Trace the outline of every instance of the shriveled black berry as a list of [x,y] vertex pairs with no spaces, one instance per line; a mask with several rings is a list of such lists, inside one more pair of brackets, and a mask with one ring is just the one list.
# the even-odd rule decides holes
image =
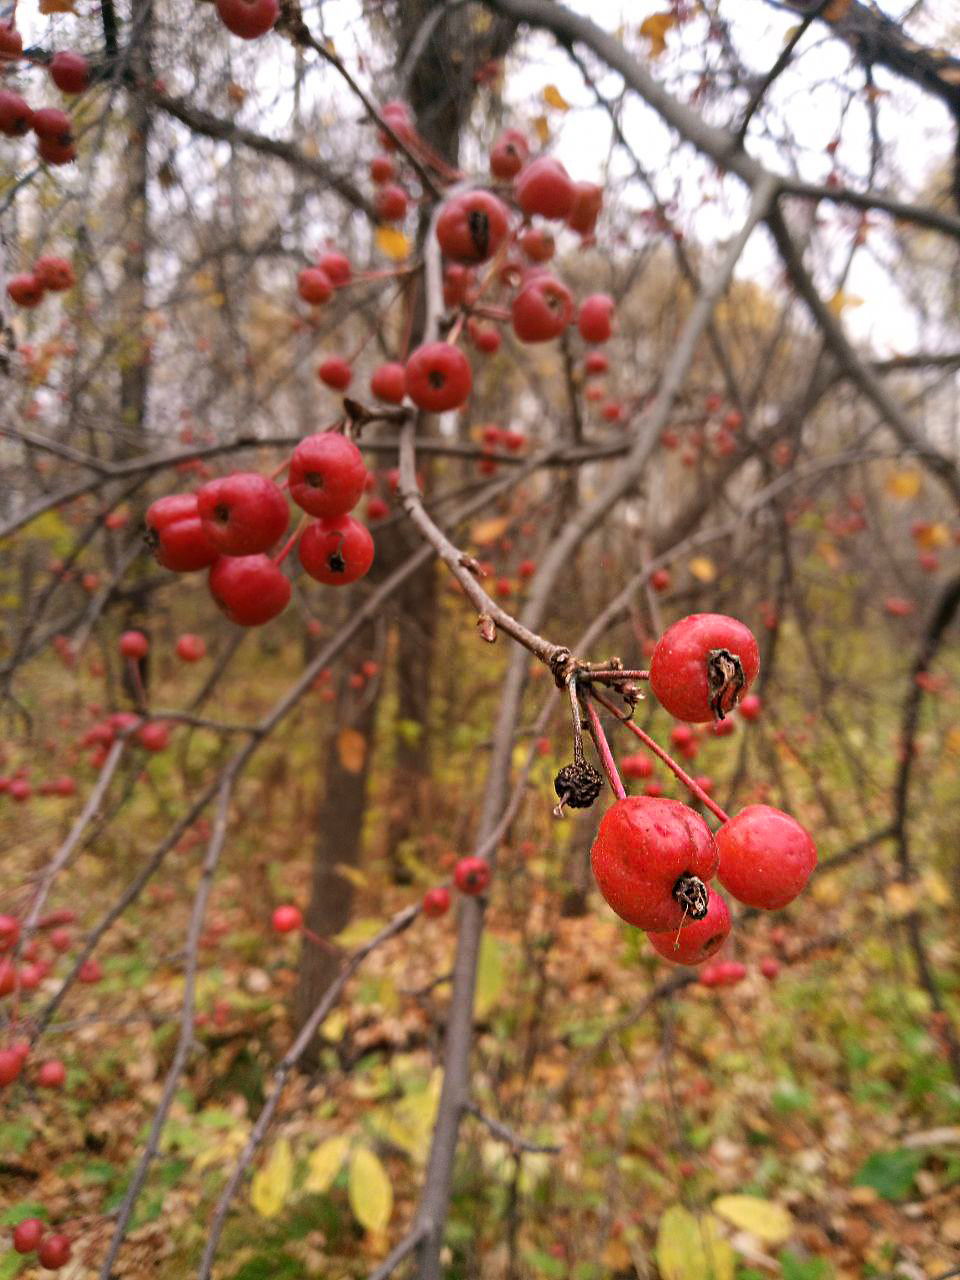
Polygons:
[[562,803],[572,808],[589,808],[599,796],[603,783],[602,775],[594,768],[585,762],[574,762],[561,768],[555,778],[554,783],[555,790]]

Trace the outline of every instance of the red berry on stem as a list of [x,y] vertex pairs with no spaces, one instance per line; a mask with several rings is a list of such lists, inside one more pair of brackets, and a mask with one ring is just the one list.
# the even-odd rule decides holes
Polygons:
[[18,1052],[12,1049],[0,1050],[0,1087],[6,1086],[14,1082],[20,1074],[23,1064],[23,1060]]
[[152,722],[142,726],[136,733],[137,740],[144,749],[153,752],[163,751],[169,744],[170,729],[168,724],[161,722]]
[[702,919],[708,908],[707,882],[715,875],[719,856],[712,834],[704,821],[691,808],[672,799],[645,796],[620,799],[604,814],[591,854],[592,869],[602,895],[617,915],[640,928],[655,931],[678,929],[687,919]]
[[463,193],[445,201],[441,208],[436,225],[437,238],[444,255],[456,262],[469,264],[483,262],[492,257],[509,233],[509,211],[500,199],[488,191],[477,190]]
[[7,294],[15,304],[27,308],[37,307],[44,297],[44,287],[34,274],[21,273],[10,277],[7,283]]
[[21,136],[27,133],[32,127],[33,111],[21,96],[7,89],[0,89],[0,132],[7,136]]
[[430,918],[437,918],[442,916],[450,909],[451,897],[448,889],[442,886],[438,886],[428,890],[424,896],[422,906],[423,914]]
[[[75,283],[75,276],[72,266],[68,260],[57,256],[45,256],[38,259],[34,266],[33,273],[44,289],[55,292],[61,292],[70,289]],[[111,527],[117,527],[115,523]]]
[[279,15],[279,0],[215,0],[217,11],[222,22],[232,34],[248,40],[257,38],[267,33],[275,24]]
[[490,883],[491,873],[489,863],[480,857],[472,856],[467,856],[460,859],[457,863],[454,870],[454,878],[457,888],[466,895],[475,896],[483,893]]
[[21,34],[11,21],[0,21],[0,63],[18,59],[22,53],[23,43]]
[[333,292],[333,285],[325,271],[315,266],[302,269],[299,273],[297,279],[297,290],[299,295],[303,300],[312,305],[319,305],[329,300]]
[[297,445],[291,458],[288,474],[290,493],[295,503],[310,514],[319,517],[333,517],[344,514],[354,507],[363,493],[368,473],[357,445],[340,433],[329,431],[308,436]]
[[507,129],[496,141],[490,153],[490,169],[493,176],[501,180],[510,180],[519,174],[529,155],[529,148],[525,136],[517,129]]
[[288,933],[301,929],[303,922],[302,912],[296,905],[284,905],[276,908],[272,916],[272,926],[275,932],[282,933]]
[[435,342],[419,346],[408,359],[406,367],[407,393],[418,407],[438,414],[464,405],[472,387],[472,377],[469,363],[460,348],[445,342]]
[[749,906],[767,910],[777,910],[787,905],[802,891],[817,863],[817,852],[813,841],[806,829],[788,814],[766,805],[760,804],[746,807],[721,827],[715,835],[720,858],[718,876],[721,884],[738,900]]
[[63,92],[69,94],[79,94],[85,90],[89,82],[90,69],[88,61],[83,55],[65,50],[55,53],[48,66],[49,73],[56,86]]
[[668,628],[659,639],[650,662],[650,685],[659,702],[673,717],[693,723],[704,723],[716,717],[721,719],[730,711],[755,678],[759,669],[759,650],[754,636],[746,626],[734,618],[719,614],[694,614],[681,619]]
[[751,721],[756,719],[760,716],[762,709],[762,702],[760,696],[753,694],[748,694],[740,700],[739,707],[739,713],[745,719]]
[[761,960],[759,967],[762,975],[766,980],[773,982],[778,976],[781,968],[780,963],[775,957],[766,957]]
[[377,399],[390,404],[400,404],[406,393],[406,373],[404,365],[398,362],[388,362],[379,366],[373,373],[370,384],[372,393]]
[[196,496],[199,515],[209,539],[224,556],[252,556],[266,551],[284,534],[289,522],[289,509],[283,493],[272,480],[256,472],[247,473],[240,472],[209,482],[201,487]]
[[335,356],[326,358],[317,368],[317,376],[325,385],[336,391],[342,391],[348,388],[352,379],[352,370],[349,362],[343,357]]
[[641,753],[636,753],[623,758],[620,764],[620,769],[623,776],[628,779],[638,779],[651,777],[653,773],[653,765],[649,757]]
[[43,137],[38,140],[37,151],[40,157],[48,164],[58,166],[70,163],[76,159],[76,149],[71,141],[65,142]]
[[190,633],[185,633],[178,638],[176,645],[176,654],[182,661],[191,663],[199,661],[206,655],[206,645],[204,640],[201,636]]
[[175,572],[190,572],[208,568],[217,559],[217,549],[208,534],[199,515],[197,497],[191,494],[174,494],[157,500],[147,510],[145,519],[147,540],[159,564]]
[[362,577],[369,571],[374,559],[374,543],[369,530],[352,516],[345,514],[318,521],[307,528],[299,541],[298,552],[303,569],[314,579],[327,585],[336,586],[348,585]]
[[38,1070],[37,1081],[40,1086],[50,1088],[59,1088],[66,1082],[66,1070],[61,1060],[53,1059],[42,1064]]
[[542,156],[530,162],[522,171],[515,182],[515,196],[520,207],[527,216],[538,214],[548,219],[566,219],[573,211],[576,194],[575,186],[563,165],[553,157]]
[[528,227],[519,238],[520,247],[525,256],[532,262],[541,263],[548,261],[554,256],[556,246],[554,236],[541,227]]
[[702,985],[711,987],[736,985],[746,977],[747,971],[745,966],[739,962],[729,961],[721,961],[706,965],[700,972],[699,980]]
[[48,141],[62,147],[67,147],[73,143],[71,118],[68,113],[56,108],[45,107],[39,109],[33,113],[31,127],[38,138],[43,141]]
[[372,181],[378,185],[390,182],[395,175],[396,168],[392,156],[385,154],[381,154],[374,157],[370,163],[370,173]]
[[592,343],[602,343],[609,340],[612,330],[612,316],[615,304],[612,298],[606,294],[593,294],[582,301],[578,313],[578,329],[584,341]]
[[56,1270],[64,1266],[71,1256],[71,1243],[68,1237],[62,1234],[52,1234],[43,1238],[40,1242],[38,1249],[38,1259],[42,1267],[49,1270]]
[[660,592],[667,590],[671,584],[671,576],[668,570],[663,567],[654,571],[650,576],[650,584],[653,590]]
[[408,197],[404,188],[394,183],[389,183],[378,187],[374,201],[374,205],[378,218],[384,222],[399,222],[405,218],[408,205]]
[[0,953],[12,950],[19,938],[20,932],[20,920],[14,916],[5,914],[0,916]]
[[601,352],[589,352],[585,359],[585,372],[591,376],[599,375],[607,372],[609,366],[609,362],[606,355]]
[[223,556],[214,563],[209,576],[209,587],[214,600],[230,620],[241,626],[256,626],[264,624],[283,612],[290,600],[292,586],[279,568],[263,554],[238,557]]
[[573,301],[569,290],[558,279],[546,274],[531,277],[514,299],[511,312],[514,330],[522,342],[542,342],[558,337],[569,324],[573,314]]
[[34,1252],[40,1242],[45,1230],[45,1224],[38,1218],[27,1218],[18,1223],[13,1232],[13,1246],[16,1252],[23,1254]]
[[147,654],[149,649],[149,640],[141,631],[132,630],[122,633],[119,643],[119,649],[122,656],[129,659],[139,660],[144,658]]
[[352,268],[349,258],[343,253],[331,250],[320,256],[316,265],[327,277],[334,288],[340,288],[349,283],[352,277]]
[[603,189],[599,185],[583,181],[575,183],[573,205],[566,219],[568,227],[585,237],[592,236],[602,207],[603,199]]
[[678,928],[660,932],[648,932],[649,942],[658,953],[674,963],[689,965],[699,964],[708,959],[719,950],[730,933],[732,923],[726,901],[712,889],[708,889],[709,901],[706,915],[701,920],[689,921]]

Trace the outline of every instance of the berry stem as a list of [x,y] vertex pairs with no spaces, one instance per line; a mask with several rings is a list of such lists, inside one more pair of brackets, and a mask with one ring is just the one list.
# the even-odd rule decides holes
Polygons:
[[273,559],[273,565],[279,567],[299,540],[309,520],[307,513],[303,513],[294,531],[279,553]]
[[605,733],[593,703],[588,699],[586,703],[586,707],[590,722],[590,732],[599,755],[610,787],[618,799],[626,798],[626,792],[618,771]]
[[[675,775],[721,823],[729,822],[729,815],[717,804],[703,790],[662,747],[630,720],[624,720],[620,718],[627,728],[642,741],[644,745],[664,763]],[[617,710],[601,693],[593,691],[592,696],[607,709],[618,715]]]
[[572,717],[574,763],[581,766],[584,762],[584,757],[582,737],[582,711],[576,687],[576,677],[574,674],[567,682],[567,690],[571,705]]
[[331,941],[320,936],[305,925],[301,928],[302,936],[322,949],[340,955],[340,949]]

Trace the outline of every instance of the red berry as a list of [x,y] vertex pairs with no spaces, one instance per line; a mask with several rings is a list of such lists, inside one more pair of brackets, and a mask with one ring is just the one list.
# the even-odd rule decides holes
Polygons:
[[142,659],[147,655],[149,648],[148,638],[140,631],[133,630],[122,633],[119,643],[120,654],[126,658],[138,660]]
[[661,592],[669,589],[671,582],[671,576],[668,570],[663,567],[654,571],[650,576],[650,586],[656,591]]
[[651,781],[645,785],[643,792],[644,796],[652,798],[659,798],[663,796],[664,790],[662,784],[656,781]]
[[42,1268],[50,1270],[57,1270],[66,1264],[71,1255],[71,1243],[68,1237],[62,1234],[52,1234],[43,1238],[40,1242],[38,1249],[38,1259]]
[[466,300],[466,296],[474,282],[474,273],[471,269],[459,264],[452,264],[444,271],[443,290],[444,305],[449,308],[459,306]]
[[489,863],[484,859],[474,856],[467,856],[460,859],[457,863],[454,870],[454,878],[457,888],[464,894],[474,896],[483,893],[490,883],[491,875]]
[[223,556],[214,563],[209,576],[209,587],[214,600],[230,620],[241,626],[256,626],[264,624],[283,612],[289,602],[291,594],[291,584],[278,567],[264,554],[238,557]]
[[762,708],[762,702],[760,696],[753,694],[748,694],[741,699],[739,706],[739,714],[745,719],[751,721],[756,719],[760,716]]
[[435,413],[440,413],[463,406],[472,388],[472,377],[469,363],[460,348],[445,342],[436,342],[419,346],[408,359],[406,367],[407,393],[419,408]]
[[600,352],[589,352],[586,357],[585,362],[585,372],[591,376],[599,375],[607,372],[609,365],[608,359],[604,353]]
[[759,967],[762,976],[769,981],[773,981],[778,977],[781,966],[779,961],[773,957],[766,957],[761,960]]
[[69,94],[79,94],[88,87],[90,70],[88,61],[83,55],[70,51],[58,51],[53,57],[48,65],[49,72],[56,86],[63,92]]
[[424,896],[422,906],[423,914],[430,918],[437,918],[444,915],[448,911],[451,901],[449,890],[442,886],[429,889]]
[[307,528],[299,541],[298,552],[303,569],[318,582],[333,586],[347,585],[362,577],[369,571],[374,559],[374,543],[367,527],[347,513],[316,522]]
[[818,861],[814,842],[804,827],[786,813],[766,805],[758,804],[746,807],[721,827],[715,835],[721,861],[717,875],[721,884],[735,897],[746,905],[767,910],[777,910],[787,905],[801,892]]
[[904,617],[908,616],[915,611],[915,604],[910,600],[900,597],[886,597],[883,603],[885,611],[891,616]]
[[[45,256],[38,259],[34,266],[33,272],[34,276],[44,289],[55,292],[61,292],[72,288],[75,283],[75,276],[72,266],[69,261],[61,257],[53,256]],[[115,523],[112,527],[117,527]]]
[[7,136],[21,136],[27,133],[32,126],[33,112],[25,100],[19,95],[7,89],[0,89],[0,132]]
[[400,404],[406,393],[406,373],[404,365],[398,362],[389,362],[380,365],[373,373],[370,384],[372,393],[377,399],[390,404]]
[[755,678],[759,669],[759,652],[755,638],[745,625],[734,618],[719,614],[694,614],[681,619],[668,628],[659,639],[650,662],[650,686],[661,705],[676,718],[693,723],[704,723],[716,717],[721,719],[730,711]]
[[34,1252],[40,1242],[45,1230],[45,1224],[37,1218],[27,1218],[18,1223],[13,1232],[13,1246],[17,1253],[24,1254]]
[[518,577],[522,579],[529,579],[535,574],[537,566],[533,559],[524,559],[518,564],[517,569]]
[[0,1087],[6,1086],[14,1082],[20,1074],[23,1064],[23,1060],[18,1052],[13,1049],[0,1050]]
[[490,169],[493,176],[501,180],[510,180],[519,174],[529,155],[529,149],[525,136],[517,129],[507,129],[495,142],[490,155]]
[[651,777],[653,773],[653,765],[649,757],[641,753],[636,753],[623,758],[620,764],[620,769],[623,776],[631,780]]
[[144,725],[136,732],[137,740],[144,749],[153,752],[163,751],[169,744],[170,727],[166,722],[152,722]]
[[333,517],[345,514],[355,506],[364,490],[368,474],[360,451],[353,442],[340,433],[329,431],[308,436],[297,445],[291,458],[288,474],[290,494],[296,504],[311,515],[322,517]]
[[0,916],[0,953],[12,950],[19,938],[20,932],[20,922],[17,917],[5,914]]
[[736,725],[734,720],[727,718],[722,721],[715,721],[710,727],[710,731],[714,736],[719,737],[729,736],[736,732]]
[[573,301],[569,290],[558,279],[546,274],[540,274],[530,279],[516,296],[512,305],[512,322],[517,335],[523,342],[543,342],[559,336],[570,323],[573,312]]
[[41,1087],[60,1088],[66,1081],[66,1069],[60,1060],[54,1059],[41,1064],[37,1076],[37,1082]]
[[223,556],[252,556],[266,551],[283,535],[289,522],[289,509],[283,493],[272,480],[256,472],[247,473],[240,472],[209,482],[201,487],[196,495],[199,514],[208,537]]
[[8,793],[14,801],[21,803],[29,799],[32,794],[32,788],[27,780],[21,778],[12,780],[8,789]]
[[324,384],[334,390],[342,391],[348,388],[352,379],[352,370],[348,361],[344,357],[328,357],[317,367],[317,376]]
[[40,140],[52,142],[62,147],[67,147],[73,142],[71,117],[65,112],[59,109],[46,107],[39,109],[33,113],[31,124],[33,131]]
[[576,194],[575,186],[563,165],[553,157],[542,156],[530,162],[522,171],[515,182],[515,196],[520,207],[527,216],[538,214],[548,219],[566,219],[573,211]]
[[445,201],[441,208],[436,225],[437,238],[445,256],[457,262],[469,264],[483,262],[492,257],[505,239],[509,231],[509,211],[502,201],[489,191],[477,190],[462,193]]
[[708,908],[706,884],[716,873],[719,854],[707,824],[689,807],[672,799],[644,796],[620,799],[604,814],[591,854],[592,868],[602,895],[615,912],[628,922],[648,931],[677,930],[688,918],[701,919]]
[[21,273],[10,277],[7,283],[7,294],[15,304],[27,308],[32,308],[38,306],[44,295],[44,287],[34,274]]
[[698,775],[693,779],[702,792],[710,796],[714,788],[714,781],[710,775]]
[[566,219],[568,227],[585,237],[592,236],[602,207],[603,199],[603,189],[599,185],[581,181],[574,184],[574,198],[572,208]]
[[199,661],[205,656],[206,650],[205,640],[200,636],[190,633],[185,633],[178,638],[176,645],[176,654],[182,661],[191,663]]
[[297,288],[298,294],[303,300],[312,305],[319,305],[329,300],[333,292],[333,285],[325,271],[318,266],[304,268],[300,271],[297,278]]
[[612,298],[606,294],[593,294],[584,299],[579,308],[577,321],[580,334],[584,341],[592,343],[602,343],[609,340],[612,330],[612,316],[615,304]]
[[702,985],[711,987],[736,985],[746,977],[747,971],[745,966],[739,962],[727,961],[722,961],[704,966],[699,975],[699,980]]
[[78,972],[77,976],[79,981],[86,984],[95,984],[102,980],[103,974],[102,966],[98,960],[94,958],[90,958],[83,962]]
[[323,271],[334,288],[339,288],[348,284],[352,277],[352,270],[349,258],[345,254],[335,251],[329,251],[320,256],[316,264],[317,268]]
[[469,317],[466,327],[468,336],[476,349],[483,354],[490,355],[495,354],[500,348],[502,341],[500,332],[495,326],[478,321],[475,317]]
[[284,905],[276,908],[272,916],[272,928],[279,933],[289,933],[300,929],[303,923],[302,911],[296,905]]
[[731,931],[732,924],[727,904],[720,894],[709,888],[709,902],[706,915],[700,920],[688,921],[679,928],[660,932],[648,932],[649,941],[655,950],[667,959],[679,964],[694,965],[702,963],[718,951]]
[[375,196],[374,205],[378,218],[384,222],[399,222],[405,218],[408,205],[408,197],[404,188],[394,183],[389,183],[379,187]]
[[550,260],[554,255],[556,247],[555,240],[552,234],[540,227],[528,227],[519,238],[519,245],[524,254],[530,262],[542,263]]
[[[408,145],[415,139],[416,135],[408,106],[403,101],[391,101],[384,105],[381,114],[382,118],[390,127],[397,136]],[[380,130],[380,141],[385,150],[395,151],[397,146],[392,137],[383,130]]]
[[678,724],[672,728],[670,736],[673,745],[682,750],[692,745],[696,740],[694,731],[688,724]]
[[215,0],[218,14],[222,22],[232,34],[247,40],[258,38],[273,28],[279,15],[279,0]]
[[64,165],[70,163],[76,159],[76,149],[72,142],[64,142],[49,138],[40,138],[37,145],[37,150],[40,157],[47,163],[54,166]]
[[155,557],[161,565],[176,572],[190,572],[208,568],[217,558],[217,548],[211,540],[200,518],[196,495],[176,494],[159,499],[148,508],[145,519],[148,544],[153,548]]
[[725,415],[722,421],[725,429],[730,432],[735,432],[742,426],[743,418],[741,412],[735,409],[731,409]]
[[367,502],[365,510],[365,515],[368,521],[379,521],[384,519],[389,513],[390,509],[386,501],[379,497],[374,496]]
[[0,25],[0,63],[18,59],[22,53],[23,47],[22,36],[12,22],[2,21]]
[[392,156],[385,154],[381,154],[374,157],[370,163],[370,173],[372,181],[378,185],[390,182],[395,175],[396,168]]

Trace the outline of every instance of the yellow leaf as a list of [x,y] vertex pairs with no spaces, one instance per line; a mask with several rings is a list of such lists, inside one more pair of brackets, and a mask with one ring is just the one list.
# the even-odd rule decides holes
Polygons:
[[838,290],[828,301],[827,305],[830,311],[838,318],[842,315],[843,310],[849,307],[857,307],[863,304],[863,299],[855,295],[847,293],[842,290]]
[[887,478],[886,483],[887,492],[893,497],[903,500],[909,500],[915,498],[920,492],[922,485],[922,477],[919,471],[911,469],[904,469],[892,472]]
[[351,922],[339,933],[333,939],[339,946],[348,949],[361,945],[367,942],[377,934],[383,926],[383,921],[369,917],[359,917]]
[[470,537],[474,544],[481,547],[494,543],[506,530],[509,524],[509,517],[493,517],[475,523],[472,527]]
[[953,897],[951,889],[942,875],[936,869],[929,868],[922,873],[921,878],[926,898],[935,906],[946,907],[952,903]]
[[918,895],[916,886],[897,881],[887,886],[884,897],[893,916],[902,917],[910,914],[918,907]]
[[340,731],[337,741],[338,755],[343,769],[349,773],[355,774],[361,772],[365,761],[367,745],[364,735],[352,728],[345,728]]
[[303,1189],[308,1193],[323,1194],[330,1188],[342,1165],[350,1145],[350,1139],[342,1134],[328,1139],[313,1151],[308,1158],[308,1172]]
[[699,581],[705,583],[713,582],[718,575],[713,560],[705,555],[691,560],[688,566],[690,573]]
[[334,1010],[321,1025],[320,1030],[323,1036],[332,1043],[338,1043],[342,1038],[347,1028],[348,1022],[346,1015],[342,1010]]
[[349,881],[358,889],[363,889],[367,887],[369,882],[367,876],[358,868],[342,863],[336,863],[333,868],[336,873]]
[[788,45],[797,35],[801,29],[799,24],[789,27],[784,34],[783,41],[784,46]]
[[550,84],[545,86],[542,92],[542,96],[545,103],[552,108],[562,111],[566,111],[570,109],[570,105],[564,98],[555,85]]
[[375,233],[375,242],[379,250],[392,261],[397,262],[404,261],[410,254],[410,241],[404,233],[396,228],[385,226],[378,226]]
[[478,1018],[483,1019],[496,1004],[503,990],[504,984],[504,969],[502,948],[498,940],[490,934],[484,934],[481,944],[477,975],[475,1010]]
[[293,1184],[293,1157],[289,1142],[285,1139],[279,1139],[275,1145],[265,1165],[254,1174],[251,1185],[250,1200],[255,1210],[262,1216],[268,1218],[277,1216],[283,1208]]
[[960,726],[955,726],[946,733],[946,744],[947,748],[951,753],[960,755]]
[[471,26],[474,33],[478,35],[482,35],[489,31],[492,25],[493,19],[493,15],[487,10],[474,7],[474,12],[471,19]]
[[792,1216],[786,1208],[771,1201],[748,1195],[725,1195],[717,1198],[712,1205],[714,1212],[737,1228],[747,1232],[763,1244],[777,1246],[786,1242],[793,1235],[794,1227]]
[[951,533],[947,525],[943,521],[930,524],[925,524],[916,531],[914,538],[918,546],[928,550],[947,547],[952,543]]
[[843,558],[833,543],[825,539],[819,542],[816,549],[818,553],[831,570],[837,571],[843,564]]
[[385,1230],[389,1222],[393,1205],[393,1192],[388,1174],[377,1156],[367,1147],[357,1146],[352,1153],[349,1169],[348,1196],[353,1213],[359,1223],[367,1230],[379,1233]]
[[532,126],[541,144],[546,144],[550,136],[550,130],[547,118],[543,115],[537,115],[532,122]]
[[377,1136],[403,1151],[418,1163],[423,1163],[427,1158],[438,1106],[443,1072],[438,1068],[434,1072],[427,1087],[404,1097],[397,1102],[377,1109],[370,1115],[370,1123]]
[[666,32],[678,23],[676,13],[663,12],[648,16],[640,25],[639,34],[647,39],[650,43],[649,55],[652,60],[659,57],[666,51]]
[[659,1223],[656,1248],[656,1260],[662,1280],[734,1280],[734,1253],[729,1243],[719,1235],[717,1219],[709,1214],[697,1218],[682,1205],[675,1204],[664,1211]]

